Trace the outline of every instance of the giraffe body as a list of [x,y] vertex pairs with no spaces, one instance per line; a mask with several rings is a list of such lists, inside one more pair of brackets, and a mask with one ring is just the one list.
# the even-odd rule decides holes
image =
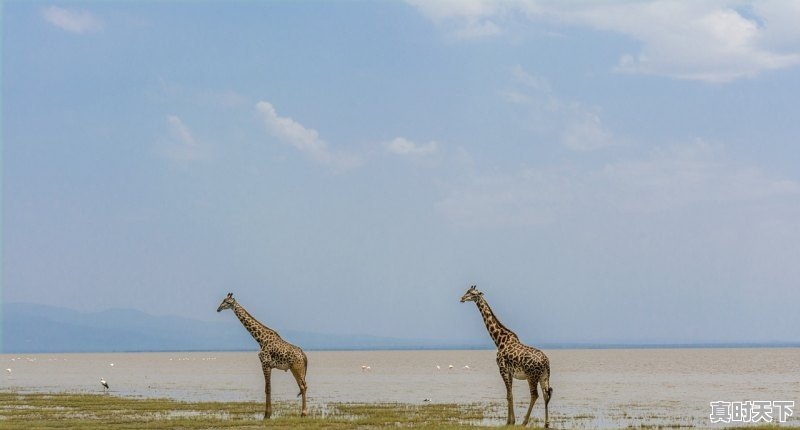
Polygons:
[[538,386],[541,386],[545,404],[545,428],[549,427],[549,415],[548,406],[552,393],[552,389],[549,384],[550,369],[549,360],[542,351],[522,343],[514,332],[504,326],[494,314],[480,291],[473,285],[462,298],[461,302],[471,301],[475,302],[482,316],[490,335],[497,347],[497,364],[507,392],[508,410],[507,424],[514,424],[513,395],[512,391],[513,379],[527,380],[529,385],[531,401],[522,425],[527,425],[529,420],[532,409],[538,397]]
[[307,416],[306,397],[307,386],[305,380],[308,362],[307,356],[301,348],[286,341],[275,331],[267,327],[258,321],[234,300],[230,292],[217,309],[218,313],[225,309],[232,309],[243,325],[258,343],[260,347],[259,355],[265,380],[265,419],[270,418],[272,413],[271,396],[271,369],[277,369],[287,371],[291,370],[300,390],[298,396],[302,396],[301,416]]

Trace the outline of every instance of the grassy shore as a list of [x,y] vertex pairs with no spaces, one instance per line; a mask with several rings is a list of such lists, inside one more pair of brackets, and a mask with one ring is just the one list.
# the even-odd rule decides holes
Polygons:
[[[244,402],[183,402],[172,400],[119,397],[110,395],[60,393],[56,394],[0,392],[0,429],[63,429],[67,428],[96,429],[259,429],[265,428],[262,403]],[[268,423],[270,428],[341,429],[363,429],[382,428],[386,426],[439,429],[480,428],[476,424],[487,418],[485,408],[480,405],[432,404],[422,405],[394,404],[358,404],[338,403],[310,408],[308,417],[299,417],[299,404],[294,402],[273,404],[273,417]]]
[[[323,406],[311,406],[308,417],[301,418],[298,412],[299,402],[278,402],[273,405],[273,418],[263,422],[263,403],[249,402],[184,402],[166,399],[120,397],[109,394],[33,393],[18,393],[0,390],[0,428],[5,429],[187,429],[262,429],[266,427],[281,429],[375,429],[389,427],[424,429],[463,429],[498,428],[505,420],[505,409],[502,405],[470,404],[372,404],[330,403]],[[594,428],[592,416],[558,416],[553,423],[553,428]],[[692,426],[677,422],[671,423],[653,417],[652,422],[639,421],[633,428],[686,428]],[[796,422],[787,425],[747,425],[748,430],[761,430],[797,427]],[[541,425],[541,420],[537,420],[528,428],[536,428],[536,424]],[[619,427],[632,427],[628,423]]]

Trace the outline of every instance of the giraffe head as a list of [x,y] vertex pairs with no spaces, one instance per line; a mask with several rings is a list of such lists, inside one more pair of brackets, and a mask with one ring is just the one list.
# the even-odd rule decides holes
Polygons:
[[462,297],[460,301],[462,303],[466,302],[467,301],[477,301],[479,297],[483,296],[483,293],[478,290],[475,285],[472,285]]
[[236,302],[234,298],[232,293],[228,293],[228,294],[223,300],[219,306],[217,310],[217,312],[221,312],[222,310],[229,309],[233,308],[233,306]]

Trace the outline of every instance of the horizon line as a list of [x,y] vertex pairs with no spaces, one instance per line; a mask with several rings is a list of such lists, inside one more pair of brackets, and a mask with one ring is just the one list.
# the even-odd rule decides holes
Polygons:
[[[747,343],[666,343],[662,344],[632,343],[585,343],[541,344],[541,349],[565,350],[638,349],[769,349],[800,348],[800,342],[751,342]],[[350,348],[303,348],[307,351],[324,352],[379,351],[478,351],[483,350],[488,351],[497,349],[493,347],[487,347],[463,345],[461,346],[410,346]],[[0,351],[2,355],[19,354],[79,354],[102,353],[171,353],[227,352],[254,352],[256,349],[208,349],[142,350],[132,349],[127,350],[47,351]]]

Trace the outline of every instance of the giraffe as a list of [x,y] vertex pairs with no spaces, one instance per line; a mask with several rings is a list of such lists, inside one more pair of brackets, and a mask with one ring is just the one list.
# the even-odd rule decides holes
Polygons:
[[547,356],[541,350],[522,344],[514,332],[504,326],[493,313],[482,293],[473,284],[462,297],[461,302],[471,301],[475,302],[482,316],[488,331],[497,348],[497,363],[507,391],[508,411],[507,425],[515,425],[512,388],[513,379],[527,379],[529,385],[531,400],[523,423],[523,427],[528,424],[532,409],[538,397],[537,383],[541,385],[545,404],[545,428],[549,427],[549,419],[548,406],[553,390],[549,385],[550,366]]
[[247,330],[260,345],[259,358],[261,362],[265,383],[265,394],[266,394],[264,419],[269,419],[272,413],[271,396],[271,371],[275,368],[286,371],[290,369],[300,389],[298,396],[302,396],[301,416],[307,416],[306,397],[307,386],[305,380],[308,362],[306,355],[302,349],[283,340],[278,333],[262,324],[251,315],[233,298],[234,294],[230,293],[223,299],[216,312],[231,308]]

